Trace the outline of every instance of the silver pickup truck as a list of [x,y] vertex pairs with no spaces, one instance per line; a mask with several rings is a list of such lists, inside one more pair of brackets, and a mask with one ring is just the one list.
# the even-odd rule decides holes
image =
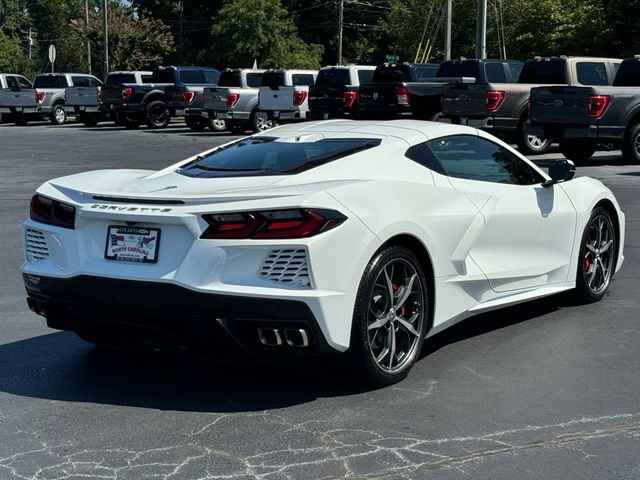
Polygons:
[[7,121],[10,117],[10,110],[7,105],[5,113],[3,110],[3,106],[1,97],[2,93],[6,93],[8,97],[15,96],[16,93],[23,89],[31,89],[32,85],[31,82],[21,75],[8,73],[0,73],[0,123]]
[[75,78],[73,87],[69,87],[65,89],[65,100],[64,109],[66,113],[74,116],[87,127],[91,127],[95,126],[101,118],[105,118],[101,112],[102,108],[100,94],[102,82],[95,78],[91,77]]
[[259,101],[258,112],[264,112],[273,122],[306,120],[309,109],[309,87],[315,84],[318,70],[270,70],[263,73],[259,90]]
[[258,132],[267,129],[272,126],[266,115],[258,115],[257,112],[260,81],[264,70],[242,69],[228,69],[221,72],[217,87],[208,87],[204,89],[203,116],[212,119],[220,119],[225,121],[228,129],[233,133],[240,134],[249,129]]
[[47,117],[53,125],[60,125],[66,123],[67,115],[64,108],[65,104],[65,89],[85,82],[84,78],[90,78],[101,84],[97,78],[91,75],[75,73],[52,73],[48,74],[40,74],[35,78],[32,89],[22,89],[18,92],[0,93],[0,102],[3,106],[2,113],[12,113],[16,125],[25,125],[31,120],[38,120]]

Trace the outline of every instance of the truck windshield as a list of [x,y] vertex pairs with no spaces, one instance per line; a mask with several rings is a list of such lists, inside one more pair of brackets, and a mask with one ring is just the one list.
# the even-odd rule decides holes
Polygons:
[[345,68],[332,68],[320,70],[316,80],[316,86],[328,86],[335,85],[342,86],[350,84],[349,70]]
[[53,75],[37,76],[32,87],[36,88],[66,88],[67,86],[66,77],[59,75],[55,76]]
[[249,137],[200,157],[181,168],[176,172],[185,176],[210,178],[221,177],[256,176],[287,175],[299,173],[358,152],[372,148],[380,144],[382,140],[375,138],[324,139],[310,142],[300,141],[293,142],[283,141],[275,137]]
[[113,73],[108,75],[105,84],[111,84],[132,83],[136,83],[135,75],[131,73]]
[[219,87],[241,87],[241,80],[240,71],[234,70],[229,71],[225,71],[221,72],[218,84]]
[[526,61],[517,83],[524,84],[566,84],[565,67],[566,63],[561,60],[555,60],[544,60]]
[[174,69],[160,69],[158,70],[154,70],[152,73],[151,83],[174,83]]
[[614,81],[613,86],[619,86],[636,87],[640,86],[640,59],[634,59],[625,61],[621,64]]

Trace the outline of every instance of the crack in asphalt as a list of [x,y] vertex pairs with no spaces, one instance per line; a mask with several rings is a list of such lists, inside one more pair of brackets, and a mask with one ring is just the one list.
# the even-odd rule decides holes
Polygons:
[[[279,480],[298,478],[330,479],[343,478],[369,480],[393,478],[410,478],[419,471],[425,473],[446,469],[454,469],[464,473],[464,466],[492,457],[537,449],[568,448],[588,459],[595,456],[587,452],[585,444],[594,439],[623,436],[640,436],[640,413],[585,417],[547,425],[532,425],[473,436],[430,439],[388,435],[368,429],[327,428],[327,421],[314,420],[293,424],[283,416],[270,412],[222,414],[198,429],[185,433],[186,442],[138,451],[125,448],[79,449],[71,442],[48,444],[38,432],[29,432],[16,428],[12,435],[22,436],[28,447],[0,458],[0,478],[31,480],[59,480],[76,478],[121,480],[147,478],[170,480],[186,478],[208,480]],[[276,429],[277,434],[297,433],[298,437],[281,448],[253,454],[244,454],[240,451],[227,451],[216,445],[217,434],[234,428],[239,417],[251,417],[252,431],[259,438],[261,433]],[[314,446],[302,445],[314,441]]]

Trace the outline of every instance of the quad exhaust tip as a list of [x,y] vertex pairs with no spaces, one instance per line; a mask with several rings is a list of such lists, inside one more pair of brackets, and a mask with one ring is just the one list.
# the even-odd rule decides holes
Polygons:
[[304,329],[284,328],[281,334],[280,329],[274,328],[268,328],[262,327],[258,329],[258,336],[261,343],[266,346],[273,347],[283,346],[286,341],[287,346],[298,348],[304,348],[309,346],[309,337],[307,331]]

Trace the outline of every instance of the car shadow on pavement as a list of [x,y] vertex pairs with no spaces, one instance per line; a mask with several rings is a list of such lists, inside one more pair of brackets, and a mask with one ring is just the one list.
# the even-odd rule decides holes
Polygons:
[[[0,345],[0,391],[19,396],[61,401],[97,403],[183,411],[210,412],[232,412],[261,411],[312,402],[318,398],[352,395],[370,391],[371,388],[351,384],[337,361],[330,359],[312,359],[283,361],[260,365],[224,366],[184,355],[147,351],[113,350],[92,347],[69,332],[56,332],[11,343]],[[569,305],[571,301],[562,295],[472,317],[426,340],[421,357],[432,355],[440,348],[480,335],[533,319]]]

